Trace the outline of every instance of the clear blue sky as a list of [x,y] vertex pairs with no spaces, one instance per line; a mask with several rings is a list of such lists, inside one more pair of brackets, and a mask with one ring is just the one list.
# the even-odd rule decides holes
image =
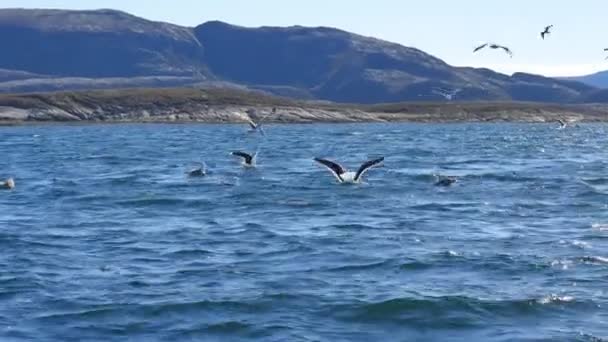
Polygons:
[[[608,47],[608,0],[583,0],[579,1],[561,0],[415,0],[209,0],[1,0],[0,7],[83,9],[111,8],[122,10],[149,19],[189,26],[194,26],[209,20],[220,20],[243,26],[282,26],[297,25],[334,27],[415,47],[432,54],[453,65],[487,67],[506,73],[521,71],[557,76],[577,75],[608,69],[603,49]],[[504,44],[512,48],[514,55],[513,60],[495,50],[474,55],[470,52],[476,44],[487,41]],[[539,34],[543,27],[550,24],[555,25],[553,35],[545,41],[541,41]]]

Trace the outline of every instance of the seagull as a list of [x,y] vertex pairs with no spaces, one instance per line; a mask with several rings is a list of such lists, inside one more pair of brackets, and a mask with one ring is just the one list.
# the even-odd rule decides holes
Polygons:
[[15,183],[13,178],[8,178],[7,180],[0,182],[0,188],[9,189],[14,189],[15,187]]
[[544,41],[545,38],[545,35],[549,35],[551,32],[551,28],[552,30],[553,25],[548,25],[550,26],[546,26],[544,30],[540,33],[541,37]]
[[567,126],[567,122],[563,121],[565,120],[559,119],[557,121],[560,125],[561,126],[557,129],[565,129]]
[[339,182],[339,183],[346,184],[344,183],[353,184],[360,183],[362,177],[369,169],[378,165],[384,161],[384,156],[376,159],[370,160],[362,164],[356,172],[352,172],[348,171],[340,165],[334,162],[330,161],[326,159],[318,158],[314,158],[314,160],[329,169]]
[[453,100],[456,95],[463,90],[459,88],[451,90],[446,90],[439,88],[435,88],[431,91],[435,94],[439,95],[443,97],[447,100],[449,101]]
[[243,161],[242,166],[250,168],[255,167],[256,158],[257,156],[257,152],[252,155],[249,154],[244,152],[239,151],[238,151],[231,152],[231,155],[236,156],[243,158]]
[[204,163],[196,163],[200,166],[197,168],[195,168],[187,172],[188,176],[191,177],[202,177],[207,175],[206,164]]
[[486,47],[488,47],[492,49],[502,49],[511,57],[513,56],[512,52],[508,47],[492,43],[493,44],[486,43],[476,47],[473,51],[473,53],[478,52],[478,51],[483,49]]
[[276,114],[276,107],[273,107],[272,112],[268,114],[267,114],[263,117],[257,122],[256,122],[251,118],[251,114],[255,116],[256,111],[255,109],[251,109],[246,112],[249,116],[247,119],[249,126],[250,124],[250,128],[249,132],[260,132],[260,134],[265,135],[265,133],[262,128],[262,122],[271,114]]
[[457,181],[457,178],[453,176],[435,176],[439,179],[438,180],[435,184],[435,186],[443,186],[445,187],[450,186]]

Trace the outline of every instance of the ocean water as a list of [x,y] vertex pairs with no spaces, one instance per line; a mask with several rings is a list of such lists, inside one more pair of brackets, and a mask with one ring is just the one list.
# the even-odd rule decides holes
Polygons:
[[[247,132],[244,125],[117,125],[0,127],[0,177],[14,176],[17,186],[13,191],[0,191],[0,341],[606,341],[608,337],[608,124],[584,124],[559,131],[554,124],[380,124],[268,125],[265,137]],[[339,185],[327,170],[313,162],[312,157],[330,157],[355,170],[364,160],[385,155],[385,166],[369,170],[362,185]],[[257,169],[244,169],[229,152],[233,150],[259,151]],[[188,178],[184,172],[204,160],[211,174],[202,178]],[[460,177],[452,187],[434,187],[436,174]]]

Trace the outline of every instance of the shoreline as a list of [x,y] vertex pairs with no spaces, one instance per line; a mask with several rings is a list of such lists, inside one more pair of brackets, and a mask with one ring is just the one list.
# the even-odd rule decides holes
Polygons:
[[608,104],[558,104],[523,102],[412,102],[365,105],[304,101],[275,97],[254,92],[220,88],[201,89],[191,88],[156,88],[152,89],[130,89],[0,95],[0,126],[39,125],[124,124],[128,123],[141,124],[159,123],[166,124],[243,124],[250,120],[284,124],[297,123],[377,123],[403,122],[432,123],[487,122],[514,122],[531,123],[554,122],[559,119],[575,122],[608,122]]

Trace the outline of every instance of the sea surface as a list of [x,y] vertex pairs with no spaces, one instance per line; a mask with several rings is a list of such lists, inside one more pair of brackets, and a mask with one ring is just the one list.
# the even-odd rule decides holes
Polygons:
[[[558,131],[557,124],[376,124],[266,125],[266,136],[248,132],[245,125],[151,125],[139,124],[71,126],[55,125],[0,128],[0,177],[15,177],[15,190],[0,190],[0,341],[595,341],[608,341],[608,124],[581,124]],[[339,185],[328,170],[313,162],[313,157],[329,157],[352,169],[377,156],[385,156],[384,166],[370,170],[360,185]],[[257,169],[244,169],[230,150],[259,151]],[[185,173],[203,161],[210,172],[205,178],[190,178]],[[436,175],[456,176],[459,180],[452,187],[435,187]]]

